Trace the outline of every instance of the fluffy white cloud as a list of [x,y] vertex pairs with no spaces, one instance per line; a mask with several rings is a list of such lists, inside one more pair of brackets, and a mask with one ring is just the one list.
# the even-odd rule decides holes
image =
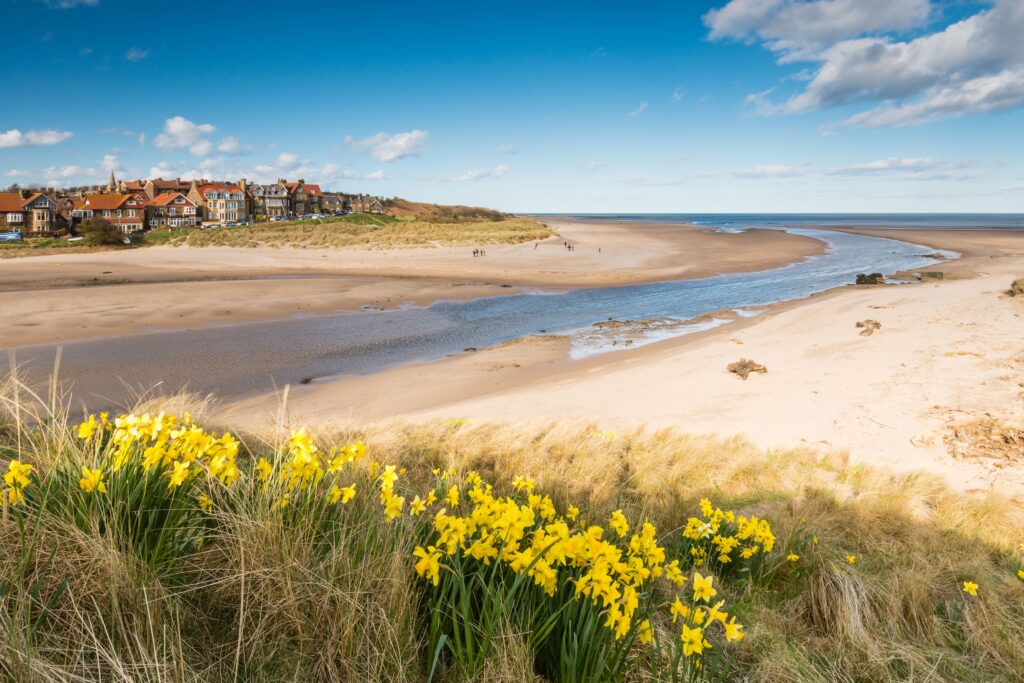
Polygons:
[[141,61],[148,57],[149,53],[149,49],[143,49],[135,47],[131,47],[125,54],[125,60],[132,62],[136,62]]
[[504,165],[498,165],[491,168],[473,169],[451,179],[455,182],[466,182],[477,181],[489,178],[499,178],[505,176],[508,172],[508,167]]
[[[856,9],[843,0],[800,2],[793,0],[768,0],[764,4],[737,0],[706,16],[714,37],[757,35],[769,48],[780,51],[784,60],[805,59],[821,63],[802,92],[777,105],[768,100],[770,90],[747,97],[760,115],[802,112],[843,105],[882,102],[877,106],[849,117],[841,123],[853,126],[904,126],[971,113],[996,111],[1024,105],[1024,4],[1021,0],[995,0],[992,6],[936,32],[901,42],[890,36],[867,35],[879,29],[857,19],[874,0],[856,3]],[[788,11],[807,13],[812,4],[831,13],[844,9],[846,20],[838,23],[849,28],[847,39],[828,44],[836,35],[811,31],[807,35],[814,36],[814,49],[767,26]],[[878,18],[887,16],[888,28],[898,28],[898,16],[911,20],[915,11],[924,11],[909,0],[889,3],[903,15],[887,15],[882,7],[876,8]],[[724,14],[729,8],[750,10],[733,16]]]
[[176,116],[166,120],[164,125],[163,132],[154,139],[154,145],[159,149],[168,151],[186,148],[195,156],[205,156],[211,153],[214,145],[205,137],[217,130],[212,124],[197,124],[181,116]]
[[217,147],[217,151],[224,154],[249,154],[252,150],[252,146],[242,146],[235,136],[229,136],[220,141]]
[[24,133],[17,129],[13,129],[0,133],[0,148],[8,148],[28,146],[45,146],[58,144],[73,136],[72,132],[49,129],[40,131],[31,130]]
[[947,160],[923,157],[889,157],[889,158],[863,163],[838,167],[830,170],[828,174],[844,176],[893,176],[916,180],[961,180],[975,178],[981,174],[971,168],[978,164],[972,161],[951,162]]
[[684,91],[680,86],[673,91],[669,99],[673,102],[682,102],[684,95]]
[[379,170],[368,173],[360,173],[350,169],[346,169],[342,174],[345,178],[355,180],[366,180],[375,181],[384,179],[385,175],[383,170]]
[[919,100],[897,105],[886,105],[853,115],[842,122],[847,125],[862,127],[878,127],[885,126],[900,127],[919,124],[943,118],[959,117],[967,113],[996,111],[1014,108],[1024,105],[1024,67],[1013,69],[1008,69],[993,75],[974,78],[958,83],[935,88],[928,91]]
[[931,9],[930,0],[732,0],[722,8],[709,11],[704,18],[712,39],[730,38],[749,39],[756,37],[764,41],[770,49],[781,54],[784,60],[813,53],[840,40],[882,31],[905,30],[923,25],[928,19]]
[[101,168],[108,173],[111,172],[118,172],[123,170],[119,157],[113,154],[108,154],[103,157],[100,163]]
[[417,156],[425,150],[429,131],[415,130],[391,135],[384,132],[359,140],[355,140],[350,136],[346,136],[345,140],[358,152],[368,154],[378,161],[383,162],[390,162],[404,157]]
[[147,176],[147,179],[175,177],[175,170],[167,161],[162,161],[151,167]]
[[737,177],[748,179],[781,178],[801,176],[806,174],[806,168],[776,164],[763,165],[737,171],[733,174]]
[[628,116],[635,118],[644,112],[648,107],[648,102],[641,102],[637,108],[629,112]]

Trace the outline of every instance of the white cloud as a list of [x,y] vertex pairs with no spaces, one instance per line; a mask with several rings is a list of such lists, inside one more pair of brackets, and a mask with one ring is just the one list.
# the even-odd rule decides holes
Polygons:
[[246,154],[252,152],[252,146],[242,146],[235,136],[229,136],[220,141],[217,147],[218,152],[226,154]]
[[765,42],[768,48],[780,54],[783,60],[807,56],[841,40],[882,31],[906,30],[924,25],[930,16],[931,9],[930,0],[732,0],[722,8],[709,11],[704,18],[712,39],[732,38],[749,40],[756,37]]
[[1024,105],[1024,67],[1014,69],[1008,69],[994,75],[977,77],[958,84],[930,89],[921,99],[898,105],[886,105],[853,115],[842,121],[847,125],[862,127],[878,127],[885,126],[900,127],[919,124],[939,119],[958,117],[968,113],[986,112],[1010,109]]
[[478,169],[471,170],[454,178],[450,179],[455,182],[466,182],[477,181],[489,178],[499,178],[505,176],[508,172],[508,167],[504,165],[497,165],[492,168]]
[[829,175],[850,176],[876,176],[899,177],[917,180],[960,180],[976,178],[981,174],[971,169],[978,164],[972,161],[963,161],[955,163],[941,159],[922,157],[889,157],[889,158],[834,168],[829,171]]
[[673,102],[682,102],[684,95],[684,91],[681,87],[677,87],[673,92],[669,99]]
[[128,61],[133,62],[141,61],[148,57],[149,53],[149,49],[144,49],[133,47],[126,51],[124,58]]
[[648,107],[648,102],[641,102],[636,109],[633,110],[627,115],[634,118],[638,116],[644,112]]
[[48,7],[52,9],[69,9],[81,6],[97,6],[100,0],[41,0]]
[[35,170],[26,170],[12,169],[5,174],[9,177],[20,178],[36,182],[49,183],[59,183],[70,179],[91,180],[96,176],[96,169],[82,167],[75,165],[68,165]]
[[[829,46],[824,40],[831,36],[821,33],[820,50],[809,50],[806,44],[780,43],[781,38],[763,28],[766,24],[754,22],[754,28],[745,28],[739,20],[723,23],[721,14],[708,13],[713,38],[723,35],[758,35],[770,49],[781,51],[784,60],[805,59],[821,63],[802,92],[777,105],[767,100],[768,91],[747,98],[761,114],[795,113],[851,104],[881,102],[878,106],[848,117],[841,123],[853,126],[907,126],[950,117],[1015,108],[1024,105],[1024,2],[1019,0],[994,0],[993,5],[941,30],[906,41],[895,40],[890,36],[873,35],[868,23],[850,20],[844,24],[857,32]],[[761,7],[806,7],[823,1],[797,3],[793,0],[771,0]],[[911,0],[890,3],[910,19],[915,9]],[[852,15],[861,16],[863,7],[857,1],[857,9],[845,7]],[[834,0],[832,10],[850,4],[842,0]],[[889,22],[889,28],[898,28],[898,22]]]
[[385,175],[383,170],[379,170],[363,174],[347,168],[342,174],[344,178],[355,180],[363,180],[376,181],[385,179]]
[[414,130],[392,135],[382,132],[358,141],[353,139],[352,136],[346,136],[345,140],[358,152],[368,154],[380,162],[390,162],[404,157],[417,156],[425,150],[429,131]]
[[148,179],[173,177],[176,174],[174,169],[167,161],[162,161],[152,167],[151,167],[147,176]]
[[100,163],[101,168],[108,173],[111,172],[118,172],[123,170],[119,157],[113,154],[108,154],[103,157]]
[[282,152],[277,158],[275,162],[275,166],[285,169],[294,168],[299,162],[298,156],[292,153]]
[[512,154],[517,152],[517,148],[513,145],[509,144],[503,144],[505,145],[500,145],[495,148],[494,152],[501,154]]
[[775,164],[768,164],[737,171],[733,174],[738,178],[753,179],[794,177],[806,175],[806,168]]
[[163,132],[154,139],[154,145],[159,149],[168,151],[185,148],[195,156],[207,156],[213,149],[212,143],[205,136],[213,133],[216,129],[212,124],[197,124],[181,116],[176,116],[166,120],[164,125]]
[[24,133],[17,129],[13,129],[0,133],[0,148],[8,148],[28,146],[46,146],[59,144],[73,136],[72,132],[49,129],[40,131],[31,130]]
[[84,58],[90,56],[95,50],[91,47],[83,47],[78,52],[79,56]]

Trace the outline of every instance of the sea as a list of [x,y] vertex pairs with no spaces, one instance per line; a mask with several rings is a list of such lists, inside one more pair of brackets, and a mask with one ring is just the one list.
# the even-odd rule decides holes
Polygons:
[[533,214],[586,220],[623,221],[680,222],[729,230],[754,228],[817,227],[847,227],[899,229],[975,230],[1024,230],[1024,213],[959,213],[947,214],[925,213],[676,213],[599,214],[588,213],[569,214]]

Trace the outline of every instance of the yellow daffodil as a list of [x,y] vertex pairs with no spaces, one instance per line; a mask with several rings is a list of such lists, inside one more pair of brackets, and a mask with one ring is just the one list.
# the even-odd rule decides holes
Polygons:
[[705,640],[702,629],[698,628],[692,628],[684,624],[682,627],[681,638],[684,655],[688,657],[694,655],[699,655],[703,652]]
[[673,623],[676,623],[678,618],[686,619],[690,613],[690,609],[677,598],[674,602],[670,610]]
[[105,494],[107,491],[105,484],[102,480],[102,472],[98,469],[92,469],[83,466],[82,471],[82,477],[79,482],[80,488],[84,492],[89,493],[96,492]]
[[263,482],[267,481],[272,473],[273,467],[269,461],[262,457],[261,457],[257,463],[255,468],[257,479],[258,481]]
[[213,505],[213,501],[205,494],[200,494],[197,500],[198,505],[201,510],[208,512],[212,509]]
[[649,619],[644,619],[639,625],[637,633],[637,637],[640,643],[646,645],[652,642],[653,638],[653,630]]
[[699,572],[695,572],[693,580],[694,600],[708,601],[717,594],[717,590],[713,588],[713,577],[710,576],[706,577],[702,576]]
[[976,597],[977,593],[979,587],[977,583],[969,581],[963,581],[963,591],[966,593]]
[[410,504],[410,514],[414,516],[418,516],[423,513],[426,509],[426,503],[417,495]]
[[354,483],[352,485],[342,488],[341,494],[341,500],[342,504],[346,504],[353,500],[356,494],[356,487]]
[[855,565],[857,559],[855,555],[851,554],[846,556],[846,561],[851,565]]
[[1022,581],[1024,581],[1024,569],[1019,569],[1017,572],[1017,577]]
[[743,626],[737,623],[735,617],[733,617],[729,622],[724,623],[724,634],[728,642],[736,642],[744,638]]
[[25,503],[25,500],[22,489],[18,487],[11,487],[7,490],[8,494],[8,498],[10,505],[16,507]]
[[7,485],[12,488],[26,488],[30,483],[29,478],[33,471],[33,465],[25,464],[18,460],[11,460],[8,464],[8,472],[4,475],[4,480]]
[[609,522],[609,526],[618,533],[619,537],[625,537],[629,530],[629,525],[621,509],[618,509],[613,512]]
[[800,556],[792,553],[787,555],[786,559],[790,562],[797,562],[800,558]]
[[189,464],[182,462],[175,462],[173,469],[169,474],[169,478],[168,489],[172,491],[183,483],[187,479],[189,472]]
[[445,497],[445,502],[453,508],[458,507],[460,500],[460,493],[457,485],[453,485],[448,491]]
[[327,499],[329,504],[334,504],[338,503],[342,496],[342,490],[336,485],[332,485],[328,492]]
[[421,559],[415,565],[415,570],[419,576],[427,578],[436,587],[439,582],[439,554],[437,550],[434,546],[429,546],[426,550],[419,546],[414,549],[414,556]]
[[580,512],[579,508],[575,506],[570,504],[567,507],[565,518],[571,521],[575,521],[578,517]]

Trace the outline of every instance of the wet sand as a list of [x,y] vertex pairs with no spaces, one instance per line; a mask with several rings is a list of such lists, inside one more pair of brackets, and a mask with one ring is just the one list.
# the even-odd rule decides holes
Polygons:
[[[566,345],[556,339],[509,344],[429,364],[404,367],[364,377],[291,388],[287,410],[293,423],[452,418],[504,421],[589,420],[611,429],[639,424],[670,425],[692,433],[743,434],[765,448],[783,448],[801,444],[849,453],[851,460],[902,471],[921,470],[942,474],[960,488],[1002,487],[1024,491],[1024,456],[1008,450],[1006,459],[961,460],[951,457],[960,427],[990,420],[1024,429],[1024,300],[1005,295],[1011,279],[1024,275],[1024,235],[967,231],[872,231],[966,254],[965,258],[928,269],[949,273],[949,279],[907,285],[839,288],[804,301],[778,305],[761,317],[741,320],[717,329],[632,350],[575,361],[566,358]],[[268,395],[226,407],[229,418],[257,424],[278,415],[280,396]],[[741,380],[724,368],[744,356],[768,366],[768,373]],[[881,330],[863,338],[854,322],[867,319],[880,321]]]
[[[162,330],[187,329],[211,325],[286,319],[298,315],[335,313],[366,308],[390,309],[410,304],[425,305],[443,299],[462,300],[520,292],[527,288],[567,289],[591,286],[611,286],[759,270],[788,264],[824,251],[819,240],[777,232],[717,233],[691,225],[612,222],[583,222],[560,219],[547,221],[560,235],[538,243],[486,246],[488,256],[473,259],[471,247],[445,247],[380,251],[161,247],[8,259],[0,262],[0,349]],[[566,251],[563,242],[573,243],[575,251]]]

